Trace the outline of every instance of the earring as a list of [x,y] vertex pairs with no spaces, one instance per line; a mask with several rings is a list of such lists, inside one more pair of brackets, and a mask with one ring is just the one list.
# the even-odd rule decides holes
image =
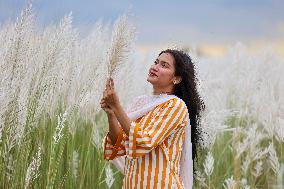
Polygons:
[[176,84],[176,81],[174,79],[173,83]]

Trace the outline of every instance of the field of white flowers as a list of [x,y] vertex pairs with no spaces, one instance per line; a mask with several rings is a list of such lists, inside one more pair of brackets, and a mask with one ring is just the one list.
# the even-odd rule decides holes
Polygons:
[[[0,188],[121,188],[123,175],[110,163],[103,160],[102,140],[108,129],[106,116],[99,104],[108,72],[109,59],[120,59],[122,63],[113,75],[117,92],[125,108],[135,95],[152,92],[146,80],[147,70],[158,52],[142,57],[132,51],[126,52],[110,51],[120,35],[126,42],[126,49],[133,49],[132,44],[134,40],[127,32],[119,33],[119,26],[128,24],[124,17],[120,17],[114,25],[100,21],[83,38],[72,24],[72,15],[67,15],[57,24],[50,25],[39,31],[35,24],[36,19],[29,5],[15,22],[0,23],[0,153]],[[272,48],[267,48],[257,54],[250,55],[245,45],[237,43],[224,58],[218,59],[199,57],[194,50],[188,50],[197,64],[200,80],[200,91],[207,107],[202,119],[203,142],[199,149],[200,158],[197,163],[198,169],[195,179],[194,188],[249,188],[277,189],[284,188],[284,78],[284,57],[275,54]],[[128,53],[128,59],[119,55],[115,58],[116,53]]]

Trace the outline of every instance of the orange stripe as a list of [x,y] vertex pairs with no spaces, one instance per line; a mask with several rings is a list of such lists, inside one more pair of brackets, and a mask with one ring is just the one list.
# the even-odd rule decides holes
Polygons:
[[164,188],[165,188],[165,184],[166,174],[166,168],[168,163],[166,158],[166,154],[163,153],[163,163],[162,178],[162,183],[161,187]]
[[145,156],[142,157],[141,173],[140,188],[141,189],[143,189],[144,176],[145,166]]
[[[172,187],[171,188],[172,184],[172,175],[170,170],[169,179],[168,188],[171,189]],[[169,164],[169,166],[170,166],[170,165]]]
[[136,124],[134,127],[133,135],[132,148],[132,155],[135,159],[136,155],[136,135],[138,130],[139,124]]
[[155,149],[156,159],[156,166],[154,172],[155,170],[154,179],[154,187],[152,188],[157,188],[158,179],[159,171],[159,151],[158,150],[160,149],[155,148],[154,151]]
[[142,159],[138,160],[137,158],[136,164],[135,177],[135,182],[134,189],[137,189],[138,183],[139,168],[139,161],[142,161],[140,160]]
[[[136,141],[137,146],[138,145],[147,144],[151,144],[151,141],[146,140],[148,141],[144,140],[144,141],[139,142],[141,141]],[[136,137],[138,138],[142,138],[144,137],[140,135],[138,136]]]

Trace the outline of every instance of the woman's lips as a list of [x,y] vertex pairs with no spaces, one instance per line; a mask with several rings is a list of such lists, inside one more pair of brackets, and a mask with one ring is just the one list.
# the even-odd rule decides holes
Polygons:
[[150,71],[149,74],[149,76],[156,76],[156,77],[158,76],[154,73]]

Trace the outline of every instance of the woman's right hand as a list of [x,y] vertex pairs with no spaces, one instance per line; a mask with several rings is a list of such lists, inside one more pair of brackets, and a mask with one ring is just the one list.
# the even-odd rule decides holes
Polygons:
[[114,111],[108,106],[104,100],[104,98],[102,98],[100,104],[101,104],[101,108],[109,115],[114,115]]

